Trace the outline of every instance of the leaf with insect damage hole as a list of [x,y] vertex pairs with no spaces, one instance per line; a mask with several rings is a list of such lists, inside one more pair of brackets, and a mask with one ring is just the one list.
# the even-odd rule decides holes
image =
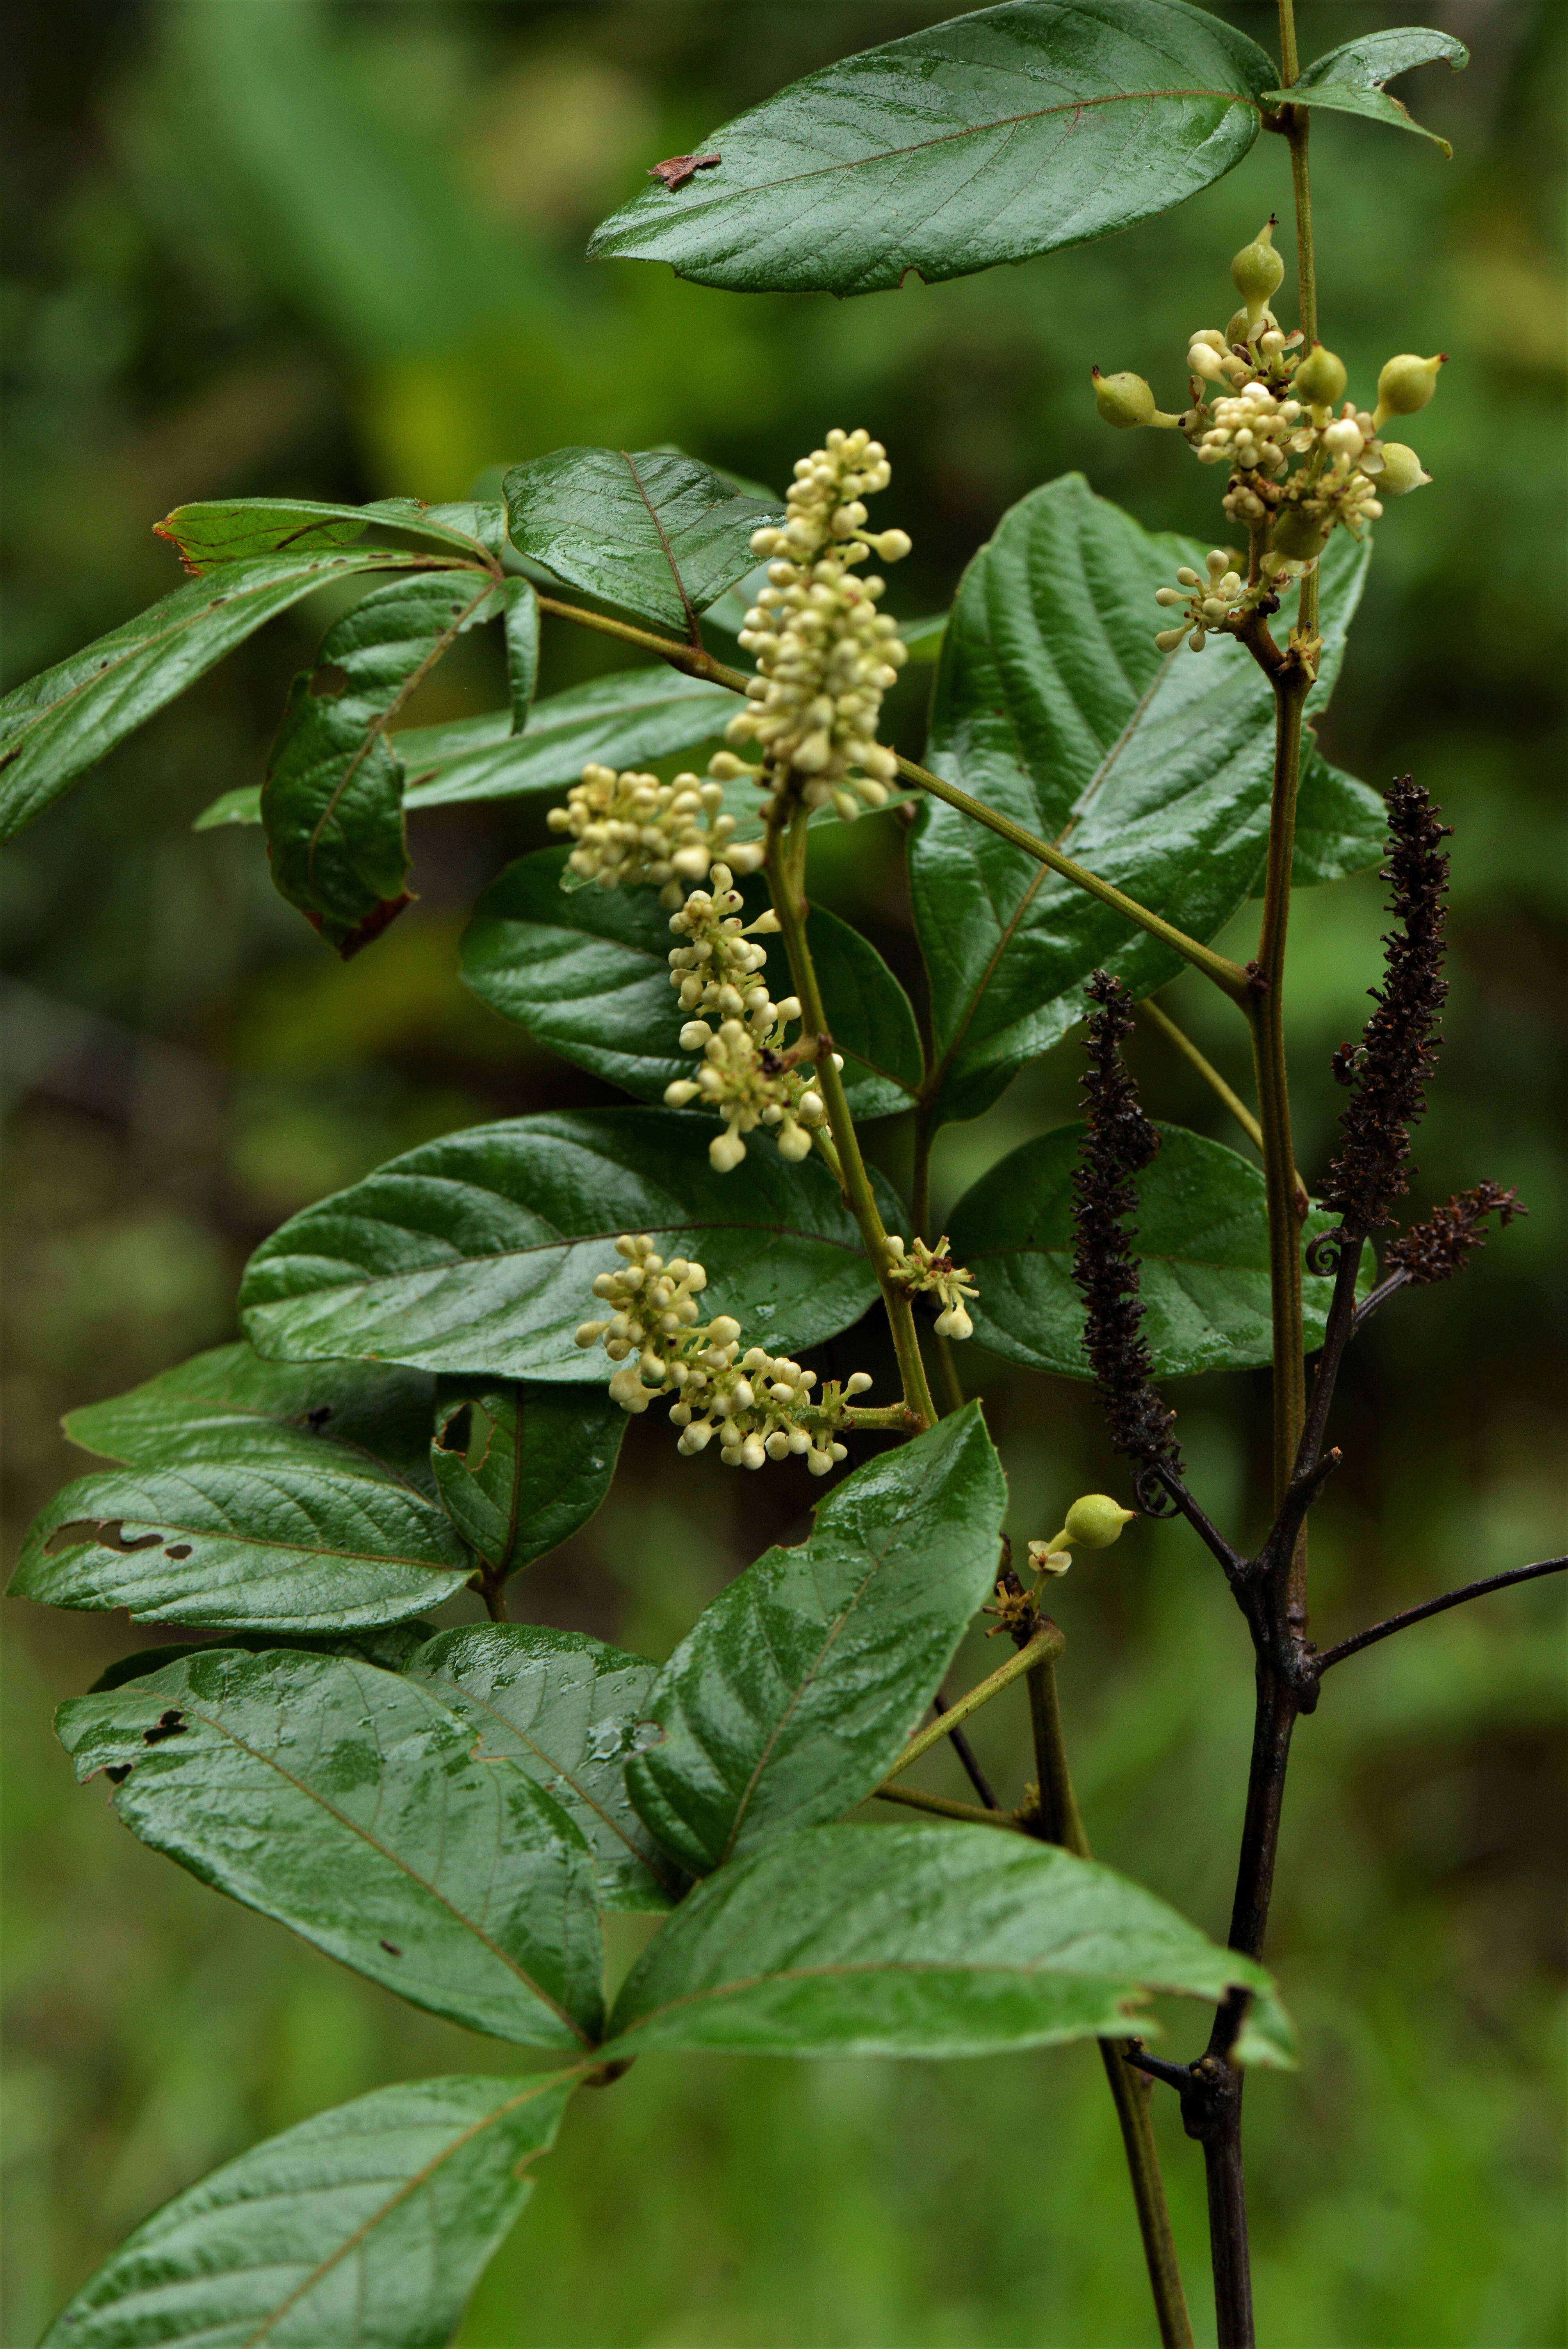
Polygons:
[[371,593],[326,632],[314,668],[296,677],[263,787],[261,807],[274,884],[346,958],[374,938],[410,902],[402,796],[403,767],[387,732],[389,720],[458,636],[489,613],[496,590],[488,574],[446,572],[399,582]]
[[783,502],[737,491],[733,479],[674,450],[627,451],[573,446],[513,468],[503,477],[511,535],[518,550],[579,590],[686,637],[696,616],[755,563],[748,543],[756,528],[784,520]]
[[[593,1309],[593,1278],[620,1263],[613,1244],[618,1234],[653,1233],[663,1255],[696,1257],[709,1273],[704,1308],[739,1319],[748,1340],[789,1354],[840,1333],[877,1300],[877,1284],[852,1217],[828,1170],[814,1159],[792,1165],[757,1135],[732,1174],[712,1170],[707,1126],[676,1111],[634,1108],[534,1115],[457,1133],[402,1155],[355,1186],[291,1219],[253,1256],[239,1300],[248,1334],[260,1351],[294,1361],[341,1356],[405,1361],[440,1371],[597,1384],[608,1375],[603,1351],[578,1348],[573,1333]],[[884,1178],[872,1174],[887,1228],[904,1229],[904,1210]]]
[[1387,96],[1385,86],[1387,80],[1419,65],[1442,61],[1457,73],[1469,64],[1469,51],[1459,39],[1428,26],[1387,28],[1350,41],[1310,62],[1292,86],[1264,91],[1264,101],[1274,107],[1295,104],[1351,113],[1427,137],[1451,157],[1450,143],[1415,121],[1400,100]]
[[453,2075],[386,2086],[304,2122],[223,2165],[148,2218],[76,2294],[45,2337],[44,2349],[130,2349],[136,2344],[188,2344],[188,2349],[239,2349],[263,2342],[278,2349],[426,2349],[450,2340],[473,2285],[531,2195],[533,2166],[552,2147],[577,2072],[521,2078]]
[[718,1595],[670,1660],[647,1701],[647,1716],[661,1733],[627,1762],[627,1786],[647,1827],[692,1873],[703,1875],[796,1827],[841,1816],[886,1775],[923,1713],[997,1572],[1007,1487],[975,1402],[932,1429],[855,1471],[817,1508],[812,1532],[799,1547],[772,1549]]
[[424,2009],[503,2040],[581,2053],[602,2030],[602,1954],[591,1852],[564,1810],[515,1761],[498,1752],[476,1756],[473,1731],[416,1681],[356,1661],[286,1650],[257,1653],[209,1649],[117,1690],[67,1701],[56,1723],[81,1781],[104,1771],[115,1787],[113,1809],[133,1834],[203,1880]]
[[[484,892],[461,943],[462,977],[480,998],[553,1051],[646,1101],[659,1101],[671,1082],[694,1076],[701,1060],[679,1048],[678,1036],[686,1018],[670,981],[671,917],[652,890],[562,889],[568,850],[542,850],[509,866]],[[859,1120],[897,1113],[913,1105],[923,1067],[918,1030],[909,998],[873,947],[848,924],[815,906],[809,916],[810,941],[851,1110]],[[788,966],[777,939],[764,939],[769,960],[757,979],[782,998],[791,991]],[[769,905],[765,885],[759,876],[742,885],[749,922]]]
[[704,140],[723,162],[678,191],[646,189],[597,230],[589,254],[665,261],[683,277],[734,289],[861,293],[897,286],[909,270],[933,283],[1088,241],[1164,212],[1215,181],[1246,156],[1262,127],[1261,94],[1277,72],[1266,51],[1220,19],[1181,0],[1007,0],[841,60],[797,82]]
[[119,743],[262,626],[319,587],[371,571],[421,570],[428,559],[386,550],[335,552],[328,549],[235,563],[216,577],[191,580],[145,612],[0,698],[0,843],[15,836]]
[[435,1381],[426,1373],[353,1361],[263,1362],[242,1344],[207,1352],[119,1398],[72,1413],[66,1423],[72,1440],[123,1464],[74,1481],[42,1512],[26,1536],[12,1587],[14,1594],[67,1608],[129,1609],[133,1619],[223,1629],[295,1632],[366,1630],[412,1618],[464,1587],[475,1564],[438,1503],[428,1450]]
[[465,1540],[475,1549],[491,1581],[500,1582],[559,1546],[592,1517],[610,1488],[627,1417],[605,1394],[531,1383],[447,1379],[439,1382],[430,1461],[443,1505]]
[[[1243,646],[1222,636],[1162,655],[1153,641],[1161,615],[1153,598],[1183,564],[1203,569],[1204,549],[1187,539],[1152,534],[1071,474],[1037,489],[1012,509],[964,574],[938,667],[928,765],[1205,944],[1243,905],[1264,865],[1275,715],[1270,682]],[[972,1118],[992,1103],[1022,1067],[1084,1017],[1083,986],[1094,968],[1106,967],[1140,999],[1184,968],[1181,957],[1074,884],[959,812],[928,797],[913,834],[911,872],[917,929],[930,978],[939,1117]],[[1315,879],[1377,861],[1383,817],[1377,796],[1330,771],[1313,744],[1305,759],[1300,802]],[[1322,657],[1308,716],[1326,706],[1366,573],[1370,547],[1336,531],[1323,559]]]
[[685,1902],[628,1977],[612,2013],[610,2049],[616,2059],[656,2048],[801,2055],[959,2056],[1150,2030],[1137,2012],[1151,1994],[1169,1992],[1213,2002],[1233,1983],[1253,1993],[1238,2054],[1243,2062],[1292,2064],[1292,2031],[1261,1965],[1214,1944],[1157,1897],[1106,1868],[1026,1836],[982,1826],[856,1825],[806,1826],[718,1870]]
[[562,1806],[593,1849],[601,1904],[615,1910],[664,1910],[686,1885],[683,1871],[661,1851],[631,1804],[625,1784],[625,1763],[650,1733],[645,1716],[648,1693],[659,1667],[588,1637],[537,1625],[463,1626],[439,1634],[399,1665],[478,1733],[478,1751],[510,1754]]

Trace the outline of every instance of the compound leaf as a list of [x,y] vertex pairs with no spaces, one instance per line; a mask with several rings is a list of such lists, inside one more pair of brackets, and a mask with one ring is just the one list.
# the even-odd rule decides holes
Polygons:
[[405,580],[374,591],[326,632],[313,669],[296,676],[263,788],[261,809],[275,885],[346,958],[377,935],[408,902],[401,765],[387,732],[388,721],[460,632],[486,614],[495,591],[489,574],[447,572]]
[[1290,2029],[1261,1966],[1215,1945],[1158,1898],[1104,1868],[1025,1836],[984,1826],[821,1825],[799,1829],[729,1865],[696,1889],[665,1927],[625,1982],[611,2018],[611,2045],[617,2057],[656,2048],[801,2055],[959,2056],[1127,2032],[1148,1996],[1167,1992],[1212,2002],[1237,1983],[1255,1995],[1243,2060],[1290,2063]]
[[[461,1132],[407,1153],[355,1186],[289,1220],[253,1257],[240,1298],[246,1329],[260,1352],[302,1361],[348,1354],[450,1371],[591,1383],[606,1378],[603,1355],[576,1348],[573,1332],[592,1309],[592,1279],[616,1263],[612,1242],[619,1233],[650,1232],[707,1266],[711,1311],[735,1314],[751,1341],[788,1354],[839,1333],[876,1300],[877,1287],[853,1221],[826,1168],[812,1161],[791,1166],[763,1143],[729,1175],[711,1170],[705,1125],[676,1112],[642,1108],[530,1116]],[[881,1209],[890,1229],[904,1226],[897,1196],[880,1183]]]
[[[1157,651],[1155,590],[1204,551],[1183,538],[1150,534],[1071,474],[1037,490],[1013,508],[967,569],[949,624],[938,673],[928,764],[1205,943],[1245,902],[1264,863],[1273,763],[1274,701],[1268,680],[1240,645],[1219,638],[1200,653]],[[1023,1065],[1083,1017],[1083,982],[1103,965],[1142,997],[1182,968],[1179,956],[988,830],[930,798],[922,804],[911,852],[916,924],[931,981],[939,1115],[974,1117],[992,1102]],[[1323,560],[1323,654],[1308,714],[1327,703],[1369,553],[1339,532]],[[1326,761],[1312,761],[1303,809],[1321,874],[1334,830],[1358,806],[1367,831],[1357,865],[1382,854],[1381,809],[1347,797]],[[1330,799],[1329,819],[1317,833],[1316,794]]]
[[626,1417],[606,1394],[518,1382],[443,1380],[429,1457],[442,1501],[453,1522],[495,1578],[511,1575],[559,1546],[593,1516],[611,1485]]
[[[1140,1294],[1147,1309],[1143,1330],[1159,1377],[1265,1364],[1273,1357],[1265,1185],[1260,1169],[1216,1142],[1180,1127],[1161,1124],[1160,1154],[1136,1178],[1139,1206],[1135,1250],[1141,1263]],[[976,1338],[993,1351],[1031,1368],[1082,1379],[1091,1375],[1083,1348],[1084,1302],[1073,1282],[1072,1179],[1085,1129],[1073,1124],[1055,1130],[1011,1153],[977,1183],[953,1211],[949,1226],[954,1257],[974,1273],[981,1293],[970,1306]],[[1303,1283],[1307,1350],[1321,1344],[1334,1281],[1307,1275]],[[1304,1244],[1332,1225],[1332,1216],[1315,1209],[1303,1230]]]
[[1455,37],[1429,27],[1399,27],[1376,32],[1343,45],[1308,64],[1292,87],[1264,91],[1264,98],[1271,106],[1299,104],[1353,113],[1427,137],[1451,157],[1450,143],[1414,121],[1402,102],[1387,95],[1384,85],[1392,78],[1421,64],[1444,61],[1457,73],[1469,64],[1469,49]]
[[628,1760],[625,1780],[646,1826],[694,1874],[704,1875],[795,1827],[841,1816],[885,1775],[920,1720],[997,1571],[1006,1485],[975,1402],[928,1432],[858,1469],[817,1508],[812,1532],[799,1547],[772,1549],[720,1593],[669,1661],[646,1703],[660,1733]]
[[862,293],[896,286],[910,269],[932,282],[1103,236],[1177,205],[1239,163],[1259,134],[1262,93],[1277,73],[1272,58],[1244,35],[1182,0],[1007,0],[836,62],[705,137],[698,150],[723,159],[679,189],[648,188],[599,227],[589,254],[667,261],[682,277],[735,289]]
[[658,1667],[583,1635],[542,1627],[507,1624],[462,1627],[437,1636],[401,1666],[480,1735],[476,1752],[507,1754],[549,1791],[579,1827],[594,1854],[600,1901],[608,1909],[667,1909],[684,1884],[682,1873],[661,1851],[630,1803],[624,1765],[644,1737],[647,1698]]
[[19,685],[0,700],[0,842],[12,838],[119,742],[263,624],[322,585],[374,570],[428,569],[428,558],[382,550],[345,552],[321,550],[226,564],[220,577],[193,579],[146,611],[60,663]]
[[524,2079],[458,2075],[388,2085],[304,2122],[224,2165],[146,2220],[76,2295],[45,2336],[44,2349],[129,2349],[136,2344],[187,2344],[195,2349],[242,2349],[263,2341],[276,2349],[432,2349],[449,2340],[474,2284],[532,2193],[532,2165],[550,2149],[578,2075],[574,2071]]
[[783,520],[783,502],[738,492],[732,479],[675,450],[626,451],[574,446],[513,468],[503,477],[511,534],[518,551],[587,594],[687,636],[695,619],[731,582],[753,567],[749,536],[758,526]]
[[590,1851],[563,1809],[515,1762],[498,1753],[476,1757],[471,1730],[418,1682],[357,1661],[287,1650],[253,1653],[210,1649],[116,1690],[67,1702],[56,1723],[80,1780],[112,1772],[115,1812],[134,1835],[209,1883],[422,2008],[510,2042],[579,2051],[594,2043],[602,2024],[600,1940]]
[[[474,993],[550,1050],[645,1100],[658,1102],[672,1081],[694,1076],[697,1061],[677,1043],[684,1015],[670,982],[671,918],[652,888],[561,889],[568,850],[540,850],[508,867],[481,896],[462,942],[462,975]],[[922,1072],[921,1041],[908,997],[874,948],[847,924],[819,907],[810,915],[810,936],[834,1044],[845,1059],[844,1081],[852,1113],[863,1120],[908,1109],[918,1092]],[[790,992],[783,948],[770,941],[766,982],[779,998]],[[758,883],[746,891],[748,918],[762,911],[767,895]]]

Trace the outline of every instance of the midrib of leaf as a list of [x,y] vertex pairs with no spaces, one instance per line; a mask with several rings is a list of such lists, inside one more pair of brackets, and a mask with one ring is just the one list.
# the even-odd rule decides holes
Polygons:
[[[325,1448],[356,1457],[376,1473],[368,1481],[394,1484],[427,1508],[430,1506],[428,1496],[398,1468],[353,1440],[322,1432],[311,1436]],[[206,1407],[213,1418],[220,1414],[272,1427],[291,1429],[304,1436],[308,1432],[298,1420],[283,1417],[253,1405],[213,1403]],[[138,1464],[120,1454],[104,1454],[98,1455],[116,1462],[122,1466],[132,1469]],[[187,1462],[185,1467],[208,1464]],[[210,1464],[226,1465],[220,1458]],[[147,1473],[179,1473],[151,1470]]]
[[[458,2135],[373,2212],[266,2315],[258,2328],[247,2336],[242,2349],[255,2349],[290,2311],[415,2192],[424,2187],[441,2167],[483,2133],[557,2085],[560,2080],[586,2066],[550,2075],[545,2082],[523,2091]],[[280,2189],[277,2197],[247,2197],[246,2209],[253,2209],[263,2199],[283,2199],[285,2189]],[[514,2176],[538,2159],[542,2147],[526,2156]]]
[[[248,1548],[292,1552],[300,1556],[344,1559],[349,1563],[411,1567],[433,1573],[460,1572],[462,1568],[407,1556],[397,1551],[362,1551],[340,1546],[314,1544],[252,1534],[234,1525],[219,1532],[209,1526],[193,1526],[178,1522],[170,1515],[154,1520],[129,1511],[121,1515],[119,1522],[154,1529],[155,1526],[176,1534],[188,1536],[194,1541],[232,1541]],[[407,1488],[433,1516],[439,1514],[411,1486]],[[89,1519],[81,1521],[100,1523],[108,1521]]]
[[733,196],[768,192],[786,186],[919,154],[932,148],[1017,127],[1060,113],[1078,114],[1091,108],[1160,99],[1214,98],[1250,108],[1263,119],[1263,109],[1252,97],[1233,91],[1195,88],[1119,91],[1057,103],[1009,116],[997,117],[898,148],[882,149],[871,154],[831,161],[796,172],[732,189],[716,186],[697,211],[713,210]]
[[311,833],[307,851],[307,868],[313,886],[315,880],[315,859],[323,831],[378,737],[384,736],[419,685],[458,637],[470,616],[494,589],[496,578],[487,574],[483,586],[442,633],[428,655],[406,678],[387,709],[372,720],[358,749],[354,752]]
[[655,528],[686,614],[689,642],[700,648],[701,639],[697,618],[661,519],[655,509],[630,453],[623,450],[620,453],[637,489]]
[[664,1890],[673,1891],[675,1887],[624,1831],[619,1822],[601,1806],[587,1787],[526,1731],[512,1722],[487,1699],[475,1696],[451,1675],[441,1675],[438,1684],[451,1688],[459,1694],[465,1706],[474,1706],[490,1714],[507,1733],[517,1737],[583,1802],[624,1845],[631,1855]]
[[[730,1981],[671,1998],[615,2033],[613,2045],[650,2023],[679,2011],[777,1983],[887,1975],[946,1975],[1014,1977],[1033,1982],[1045,1975],[1069,1982],[1105,1982],[1104,1975],[1075,1972],[1072,1969],[1044,1959],[1029,1964],[956,1958],[943,1960],[892,1960],[841,1961],[816,1966],[796,1966]],[[1127,2013],[1126,2001],[1167,1991],[1175,1995],[1191,1994],[1175,1985],[1133,1980],[1119,1999]],[[1088,1938],[1078,1934],[1075,1942]]]
[[474,1920],[467,1918],[438,1888],[315,1788],[291,1772],[273,1756],[253,1746],[220,1719],[191,1706],[194,1714],[242,1752],[261,1763],[404,1874],[505,1966],[538,1999],[556,2014],[585,2047],[593,2044],[587,2033],[552,1997]]

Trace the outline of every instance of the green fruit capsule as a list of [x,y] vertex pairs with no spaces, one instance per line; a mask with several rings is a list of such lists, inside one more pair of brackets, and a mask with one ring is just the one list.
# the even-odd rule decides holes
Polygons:
[[1374,479],[1379,498],[1401,496],[1430,481],[1431,476],[1426,472],[1416,451],[1405,444],[1395,442],[1382,442],[1383,467]]
[[1283,256],[1273,248],[1274,221],[1272,215],[1254,241],[1240,249],[1230,264],[1233,281],[1246,307],[1249,325],[1255,325],[1261,313],[1283,281],[1285,267]]
[[1330,525],[1321,515],[1310,513],[1301,506],[1286,506],[1276,515],[1272,538],[1272,552],[1288,562],[1310,562],[1319,555],[1326,541]]
[[1378,376],[1378,419],[1388,414],[1409,415],[1426,407],[1435,393],[1439,371],[1448,357],[1443,353],[1426,359],[1411,354],[1401,354],[1387,360]]
[[1097,408],[1102,419],[1119,429],[1151,425],[1158,412],[1151,387],[1139,375],[1125,371],[1107,376],[1095,367],[1092,373]]
[[1078,1498],[1067,1512],[1065,1529],[1069,1544],[1095,1548],[1109,1547],[1118,1539],[1125,1525],[1133,1521],[1136,1512],[1124,1508],[1104,1494],[1092,1494]]
[[1319,343],[1315,343],[1295,370],[1291,388],[1295,396],[1315,407],[1334,407],[1343,398],[1347,382],[1346,370],[1342,359]]

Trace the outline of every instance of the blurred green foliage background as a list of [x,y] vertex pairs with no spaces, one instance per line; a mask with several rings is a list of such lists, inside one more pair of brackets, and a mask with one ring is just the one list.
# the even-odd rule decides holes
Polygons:
[[[723,295],[638,265],[585,266],[585,233],[664,157],[803,70],[947,13],[928,0],[22,0],[10,15],[6,672],[24,676],[178,583],[151,523],[175,501],[233,493],[461,496],[481,469],[574,441],[661,442],[775,482],[830,423],[870,425],[896,464],[885,512],[916,538],[893,607],[934,610],[1012,499],[1073,466],[1150,524],[1212,533],[1215,481],[1162,436],[1106,433],[1087,394],[1089,364],[1140,369],[1175,404],[1186,332],[1229,311],[1228,255],[1289,192],[1280,140],[1181,211],[1121,239],[978,278],[851,302]],[[1393,347],[1452,354],[1417,439],[1437,484],[1388,513],[1326,748],[1374,783],[1413,767],[1455,822],[1453,991],[1442,1076],[1418,1150],[1422,1202],[1488,1174],[1520,1185],[1532,1210],[1460,1284],[1400,1302],[1352,1357],[1339,1423],[1348,1459],[1314,1526],[1320,1636],[1563,1545],[1563,448],[1561,0],[1443,0],[1428,14],[1474,48],[1469,74],[1423,73],[1405,94],[1456,149],[1321,117],[1313,141],[1325,332],[1363,387]],[[455,943],[477,888],[541,833],[537,817],[499,806],[415,820],[417,906],[363,959],[340,967],[271,890],[257,834],[188,830],[217,791],[258,778],[287,682],[333,612],[325,595],[246,647],[27,833],[5,865],[7,1503],[14,1528],[76,1467],[57,1416],[232,1334],[233,1281],[248,1248],[284,1215],[428,1135],[500,1113],[607,1098],[463,995]],[[1297,1738],[1271,1953],[1304,2034],[1305,2070],[1248,2089],[1251,2185],[1263,2334],[1277,2349],[1560,2343],[1563,2338],[1560,1990],[1564,1591],[1545,1582],[1458,1613],[1346,1665]],[[1112,2119],[1092,2050],[961,2065],[643,2063],[608,2095],[582,2097],[460,2338],[493,2349],[872,2349],[1141,2343],[1153,2338]],[[132,1844],[53,1745],[50,1706],[148,1638],[120,1619],[51,1617],[9,1608],[5,2343],[26,2343],[129,2225],[254,2138],[391,2077],[512,2062],[359,1982]],[[1081,1796],[1098,1849],[1222,1933],[1250,1733],[1250,1666],[1242,1623],[1188,1534],[1142,1526],[1061,1586],[1064,1695]],[[724,1578],[802,1520],[804,1478],[728,1479],[640,1423],[602,1518],[513,1594],[513,1610],[665,1655]],[[1297,901],[1290,980],[1300,1159],[1321,1166],[1336,1106],[1326,1054],[1358,1025],[1378,959],[1379,885],[1372,876]],[[1015,1539],[1047,1531],[1072,1494],[1119,1476],[1082,1391],[976,1361],[1013,1480]],[[1264,1382],[1236,1378],[1177,1387],[1193,1476],[1216,1514],[1258,1526]],[[896,823],[839,836],[813,885],[911,971]],[[1022,1137],[1074,1113],[1071,1046],[943,1146],[944,1199]],[[1209,2326],[1200,2163],[1163,2098],[1164,2158],[1201,2336]],[[417,722],[500,701],[494,648],[469,641],[422,694]],[[1233,1140],[1184,1066],[1152,1037],[1134,1048],[1152,1106]],[[1304,57],[1401,14],[1353,0],[1301,0]],[[1190,980],[1166,999],[1243,1084],[1234,1023]],[[1025,1772],[1022,1709],[995,1708],[977,1742],[1015,1799]],[[545,691],[614,660],[577,633],[547,645]],[[915,749],[929,669],[911,671],[892,707]],[[1273,9],[1231,12],[1266,42]]]

